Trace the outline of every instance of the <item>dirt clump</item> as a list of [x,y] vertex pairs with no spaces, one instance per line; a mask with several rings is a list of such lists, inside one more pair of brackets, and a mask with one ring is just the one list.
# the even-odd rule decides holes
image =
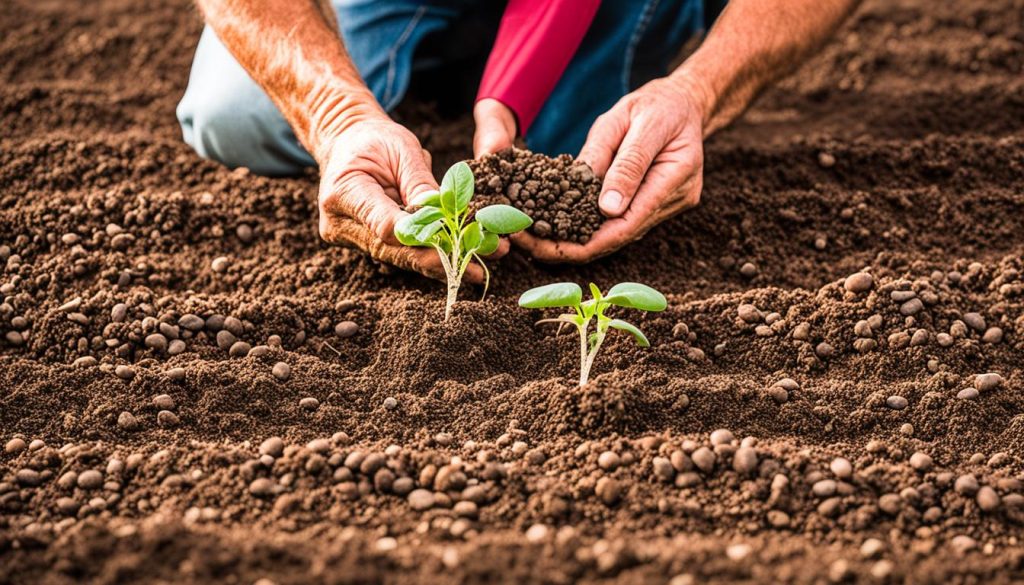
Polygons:
[[564,154],[553,158],[523,149],[510,148],[469,162],[476,179],[475,189],[481,204],[503,203],[513,205],[528,214],[535,221],[528,231],[541,238],[585,244],[605,220],[597,204],[601,189],[601,181],[587,164]]

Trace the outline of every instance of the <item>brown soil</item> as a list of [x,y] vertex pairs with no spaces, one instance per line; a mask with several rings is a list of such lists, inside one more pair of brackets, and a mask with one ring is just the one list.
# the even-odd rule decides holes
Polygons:
[[[172,110],[183,89],[200,21],[186,0],[148,5],[118,0],[79,3],[18,1],[0,17],[0,267],[0,583],[418,583],[422,582],[813,583],[829,582],[1008,583],[1024,580],[1024,460],[1024,99],[1024,5],[1018,0],[868,2],[819,56],[763,98],[744,120],[708,143],[703,203],[618,254],[587,267],[544,267],[514,252],[494,267],[493,294],[482,304],[467,293],[448,324],[441,326],[443,287],[317,241],[313,176],[273,181],[199,160],[180,140]],[[531,325],[538,315],[515,307],[519,291],[554,280],[644,281],[667,293],[670,309],[655,315],[628,314],[653,341],[644,351],[623,335],[609,337],[588,387],[574,388],[576,339]],[[399,113],[432,152],[439,171],[469,153],[469,121],[441,122],[419,105]]]

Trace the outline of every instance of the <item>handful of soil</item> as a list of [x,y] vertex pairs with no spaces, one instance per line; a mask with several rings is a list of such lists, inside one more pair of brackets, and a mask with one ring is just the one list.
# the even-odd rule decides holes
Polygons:
[[522,149],[510,148],[469,162],[476,180],[474,201],[482,205],[502,203],[511,205],[527,213],[535,222],[528,231],[537,237],[585,244],[604,221],[597,204],[601,189],[601,181],[587,164],[566,154],[552,157]]

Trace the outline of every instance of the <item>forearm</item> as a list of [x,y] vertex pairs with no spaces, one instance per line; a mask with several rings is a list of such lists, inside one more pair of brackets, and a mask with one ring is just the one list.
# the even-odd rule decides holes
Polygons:
[[759,0],[731,0],[699,49],[669,76],[682,84],[704,104],[704,131],[705,137],[723,127],[740,115],[763,88],[791,70],[821,45],[856,6],[860,0],[789,0],[770,2]]
[[268,94],[288,121],[304,146],[319,161],[324,137],[337,134],[359,119],[383,113],[349,57],[339,35],[314,0],[197,0],[207,22],[236,59]]

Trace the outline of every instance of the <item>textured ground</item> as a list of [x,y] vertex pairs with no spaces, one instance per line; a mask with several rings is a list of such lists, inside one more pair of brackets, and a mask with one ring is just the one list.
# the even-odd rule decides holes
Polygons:
[[[467,290],[448,325],[438,325],[444,287],[376,265],[357,252],[323,246],[315,234],[314,177],[271,181],[200,160],[180,141],[172,111],[186,80],[200,21],[186,0],[148,4],[119,0],[16,2],[0,16],[0,468],[0,583],[221,583],[608,582],[625,583],[1018,582],[1023,579],[1024,469],[1024,1],[868,1],[826,49],[708,146],[703,205],[655,230],[643,242],[587,268],[548,268],[513,253],[494,267],[493,295],[482,304]],[[670,309],[658,315],[627,315],[646,330],[653,348],[641,351],[623,337],[610,337],[587,388],[575,389],[575,339],[532,324],[539,315],[514,306],[519,291],[553,280],[643,281],[666,291]],[[422,107],[402,112],[441,166],[468,154],[467,123],[439,123]]]

